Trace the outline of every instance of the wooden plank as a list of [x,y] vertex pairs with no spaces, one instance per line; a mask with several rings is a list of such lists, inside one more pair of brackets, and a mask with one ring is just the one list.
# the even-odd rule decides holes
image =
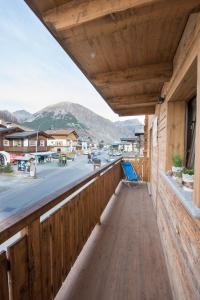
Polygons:
[[8,279],[8,261],[6,256],[6,252],[5,251],[0,253],[0,299],[3,300],[9,300],[9,296]]
[[[159,183],[158,208],[158,222],[161,233],[164,251],[167,258],[167,262],[170,274],[171,274],[172,288],[174,295],[174,299],[179,299],[182,294],[181,299],[199,299],[200,294],[199,290],[200,282],[200,270],[198,261],[200,253],[200,223],[197,219],[196,221],[189,215],[180,201],[170,187],[162,177]],[[166,223],[165,229],[159,224],[162,223]]]
[[75,206],[73,201],[70,201],[69,206],[69,230],[70,252],[70,256],[71,268],[74,263],[76,258],[75,255]]
[[47,300],[52,299],[53,293],[52,278],[51,269],[52,271],[52,266],[51,245],[51,223],[48,217],[46,220],[41,223],[41,234],[40,232],[41,238],[41,257],[42,277],[42,300]]
[[150,198],[147,192],[146,184],[142,184],[135,188],[131,189],[123,184],[119,195],[113,200],[111,205],[107,208],[102,218],[103,224],[102,228],[98,232],[88,250],[85,254],[85,260],[78,262],[77,268],[84,271],[72,274],[71,281],[66,284],[63,288],[62,299],[79,299],[83,300],[94,299],[113,299],[117,300],[130,299],[139,300],[144,299],[167,300],[172,300],[169,278],[162,249],[161,243],[155,216]]
[[63,217],[63,248],[62,252],[63,258],[63,281],[64,281],[69,272],[71,268],[70,248],[70,216],[69,203],[68,203],[61,208],[61,209]]
[[[162,91],[162,95],[166,95],[166,101],[180,100],[178,91],[181,84],[187,78],[187,74],[190,68],[194,62],[198,54],[199,46],[200,22],[200,13],[196,14],[193,14],[190,16],[185,30],[174,58],[174,68],[172,77],[168,84],[164,86]],[[185,86],[183,85],[182,89]],[[187,82],[184,83],[187,84]]]
[[200,208],[200,145],[199,147],[200,139],[200,50],[199,50],[197,62],[197,88],[196,107],[196,127],[195,148],[195,165],[194,167],[195,171],[194,190],[193,196],[193,200],[196,205],[196,206]]
[[97,38],[100,36],[104,37],[113,35],[120,31],[121,32],[126,32],[127,28],[131,28],[138,25],[142,24],[147,23],[151,20],[151,22],[162,22],[163,19],[168,18],[169,21],[179,17],[186,14],[190,9],[193,9],[195,4],[199,4],[197,0],[193,0],[188,2],[187,0],[173,0],[170,4],[165,1],[158,2],[156,5],[143,7],[143,9],[137,9],[137,11],[134,15],[134,18],[127,10],[125,17],[115,18],[110,17],[102,19],[98,19],[91,23],[87,23],[87,28],[84,26],[80,26],[74,30],[73,29],[69,30],[64,28],[58,31],[61,35],[62,41],[69,41],[74,43],[78,42],[78,43],[82,42],[87,38],[89,40]]
[[119,116],[123,116],[140,115],[151,115],[155,113],[155,106],[148,106],[146,107],[137,107],[130,109],[117,109],[116,112],[117,114],[118,112]]
[[133,110],[131,109],[142,107],[140,108],[144,107],[148,107],[153,105],[155,106],[158,102],[156,100],[153,102],[145,102],[138,104],[114,104],[110,105],[112,109],[116,111],[119,110],[129,110],[127,109]]
[[30,299],[29,296],[29,280],[28,259],[28,254],[27,239],[26,235],[19,240],[8,248],[8,255],[10,262],[10,269],[11,287],[12,299],[15,300],[25,300]]
[[82,24],[105,16],[111,14],[126,10],[132,8],[153,4],[161,1],[159,0],[118,0],[120,1],[112,0],[98,0],[86,1],[79,3],[74,0],[67,3],[59,6],[43,13],[43,18],[45,22],[53,24],[56,30],[68,29]]
[[135,105],[142,104],[146,102],[146,103],[150,103],[155,104],[155,100],[157,103],[158,99],[159,93],[157,93],[152,94],[140,94],[125,96],[118,97],[108,98],[109,103],[113,106],[114,105]]
[[91,79],[97,86],[112,85],[117,84],[117,85],[129,82],[142,82],[148,80],[158,80],[156,81],[161,82],[167,81],[169,80],[172,74],[172,65],[168,63],[158,63],[156,64],[142,65],[142,66],[131,68],[127,68],[123,70],[100,73],[97,74],[92,76]]
[[51,248],[52,264],[51,269],[52,279],[53,297],[55,297],[60,288],[62,284],[63,275],[62,272],[62,248],[63,250],[62,243],[63,243],[62,236],[63,238],[62,231],[62,217],[61,210],[59,210],[49,217],[50,218],[51,234]]
[[[172,168],[172,155],[175,154],[179,154],[184,160],[185,142],[185,119],[186,105],[185,101],[178,101],[174,102],[168,102],[167,113],[167,132],[165,147],[166,145],[166,165],[165,169],[166,171]],[[164,132],[162,135],[163,136]]]
[[41,265],[40,248],[41,244],[40,233],[40,221],[38,218],[37,220],[31,223],[28,227],[27,233],[28,247],[28,251],[29,271],[29,286],[30,292],[29,299],[32,300],[36,300],[34,299],[41,300],[42,298],[42,288],[41,283],[42,279],[41,272]]

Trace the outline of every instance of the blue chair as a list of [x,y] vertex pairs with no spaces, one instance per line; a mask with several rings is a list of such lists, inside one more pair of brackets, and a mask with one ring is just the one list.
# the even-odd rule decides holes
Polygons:
[[124,174],[126,178],[126,181],[129,182],[138,182],[140,179],[139,175],[136,172],[132,164],[130,163],[132,162],[127,161],[126,162],[122,162],[122,166]]

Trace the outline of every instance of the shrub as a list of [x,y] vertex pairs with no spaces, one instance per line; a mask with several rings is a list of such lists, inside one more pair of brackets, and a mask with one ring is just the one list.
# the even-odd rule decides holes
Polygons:
[[183,160],[180,155],[176,154],[175,154],[172,156],[173,166],[178,167],[182,167],[183,165]]
[[194,169],[190,169],[184,168],[183,172],[181,173],[189,175],[194,175]]
[[0,173],[12,173],[13,171],[12,165],[10,164],[5,165],[7,166],[1,165],[0,166]]

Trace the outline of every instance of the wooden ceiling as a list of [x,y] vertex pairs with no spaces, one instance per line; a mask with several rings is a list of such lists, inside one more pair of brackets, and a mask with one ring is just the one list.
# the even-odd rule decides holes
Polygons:
[[121,116],[145,114],[153,114],[164,83],[170,80],[173,69],[173,59],[190,13],[199,10],[200,0],[39,0],[25,0],[26,2],[46,26],[64,49],[71,57],[113,110]]

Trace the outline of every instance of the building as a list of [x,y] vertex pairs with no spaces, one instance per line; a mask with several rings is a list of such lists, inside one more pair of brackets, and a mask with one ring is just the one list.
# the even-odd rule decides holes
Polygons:
[[[8,222],[1,222],[0,243],[6,242],[21,231],[20,239],[16,240],[1,255],[1,273],[0,282],[2,299],[55,299],[88,300],[114,299],[200,300],[200,108],[200,0],[171,0],[167,1],[147,0],[88,0],[78,1],[56,0],[26,0],[26,2],[88,78],[112,109],[121,116],[145,115],[144,150],[144,157],[131,160],[144,181],[133,188],[129,185],[124,184],[120,158],[89,175],[49,195],[39,203],[14,216]],[[194,168],[194,188],[192,192],[184,192],[181,177],[176,181],[171,177],[172,157],[174,153],[178,154],[187,168]],[[71,269],[70,278],[65,281]]]
[[5,149],[9,144],[8,140],[6,139],[6,135],[13,134],[18,132],[22,132],[23,131],[22,129],[18,127],[8,128],[6,126],[2,125],[0,125],[0,151],[4,150],[6,151]]
[[75,150],[76,150],[77,143],[78,139],[78,135],[75,129],[59,129],[57,130],[47,130],[46,133],[52,137],[47,140],[48,147],[50,147],[52,151],[61,152],[71,152]]
[[52,138],[48,134],[42,131],[36,132],[38,131],[20,131],[22,132],[17,132],[5,135],[3,143],[4,143],[4,150],[10,153],[28,153],[41,152],[45,152],[50,150],[50,148],[47,144],[47,139]]

